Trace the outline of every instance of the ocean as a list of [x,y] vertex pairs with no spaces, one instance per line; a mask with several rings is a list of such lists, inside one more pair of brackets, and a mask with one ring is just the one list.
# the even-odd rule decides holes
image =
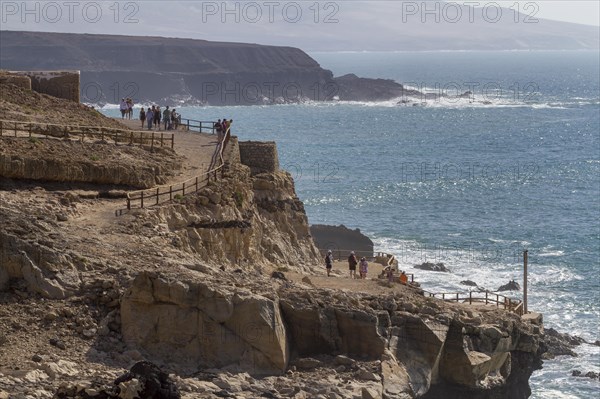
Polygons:
[[[459,282],[468,279],[492,291],[513,279],[523,284],[522,251],[528,249],[529,310],[543,313],[546,326],[593,341],[600,339],[600,52],[534,52],[310,53],[320,64],[338,76],[351,72],[363,77],[388,78],[423,91],[449,96],[403,103],[401,99],[372,103],[343,102],[261,106],[205,107],[177,107],[183,117],[203,120],[234,119],[233,133],[243,140],[277,141],[281,167],[293,174],[299,198],[304,202],[310,224],[343,224],[371,236],[376,245],[376,250],[396,254],[401,268],[413,272],[426,290],[433,292],[466,292],[470,288]],[[599,396],[600,382],[571,376],[572,369],[600,372],[600,346],[583,345],[576,350],[579,358],[563,357],[544,362],[543,369],[535,372],[531,380],[534,399],[571,398],[588,399]],[[453,273],[437,273],[413,269],[413,265],[424,262],[443,262]],[[102,111],[114,117],[119,113],[115,106],[105,106]],[[458,99],[453,96],[471,90],[469,98]],[[510,297],[521,298],[521,292],[510,292]]]

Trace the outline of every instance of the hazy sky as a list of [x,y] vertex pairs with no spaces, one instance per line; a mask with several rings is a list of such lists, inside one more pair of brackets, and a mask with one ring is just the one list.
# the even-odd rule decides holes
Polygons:
[[533,8],[528,6],[527,11],[533,12],[537,9],[537,17],[563,21],[598,26],[600,26],[600,1],[596,0],[571,1],[557,0],[543,0],[541,1],[497,1],[503,7],[511,7],[517,2],[522,11],[526,7],[528,3],[534,4]]
[[453,44],[465,42],[464,48],[470,48],[467,42],[478,38],[492,44],[512,40],[513,48],[527,48],[528,44],[518,45],[519,40],[533,35],[546,34],[541,40],[556,42],[567,39],[588,42],[587,48],[597,47],[598,35],[591,27],[584,29],[567,26],[559,26],[545,19],[584,24],[600,27],[600,0],[570,1],[553,0],[521,1],[463,0],[446,2],[415,0],[212,0],[63,0],[41,1],[0,0],[0,21],[2,29],[12,30],[178,37],[185,38],[295,46],[308,50],[384,50],[407,49],[407,43],[414,43],[416,47],[428,49],[427,43],[439,43],[445,40]]

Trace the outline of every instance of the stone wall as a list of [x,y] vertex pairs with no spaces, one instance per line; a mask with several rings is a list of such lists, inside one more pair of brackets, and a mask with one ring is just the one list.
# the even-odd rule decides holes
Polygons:
[[252,176],[261,173],[271,173],[279,170],[279,163],[276,142],[267,142],[247,141],[245,142],[239,142],[239,148],[241,163],[251,168]]
[[226,163],[233,164],[237,164],[241,163],[240,154],[239,142],[237,136],[231,136],[229,141],[225,149],[224,154],[224,158]]
[[11,84],[22,88],[27,90],[31,90],[31,79],[27,76],[18,75],[5,73],[0,73],[0,84]]
[[26,76],[30,78],[31,82],[31,89],[39,93],[46,94],[59,98],[70,100],[76,102],[80,102],[80,71],[10,71],[11,74]]

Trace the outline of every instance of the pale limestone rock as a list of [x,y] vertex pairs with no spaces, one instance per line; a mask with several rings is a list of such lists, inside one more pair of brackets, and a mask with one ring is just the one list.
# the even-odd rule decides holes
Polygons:
[[356,374],[356,378],[367,381],[374,381],[378,382],[381,381],[381,377],[379,375],[364,369],[360,369]]
[[26,381],[30,383],[37,384],[41,383],[43,380],[47,380],[50,376],[43,371],[41,370],[32,370],[28,372],[27,372],[23,378]]
[[391,399],[409,399],[414,397],[411,387],[408,373],[403,365],[399,364],[394,360],[382,361],[381,369],[383,380],[382,384],[383,386],[383,397]]
[[183,364],[216,367],[236,365],[253,374],[283,373],[289,360],[289,351],[286,333],[279,309],[278,301],[241,291],[235,293],[198,283],[171,282],[143,273],[136,278],[131,288],[123,299],[121,307],[122,333],[126,344],[143,348],[153,356]]
[[139,399],[138,394],[143,391],[144,387],[143,388],[143,383],[134,378],[128,381],[122,382],[119,385],[120,391],[119,398],[124,399]]
[[370,388],[364,387],[363,387],[361,391],[361,398],[364,399],[381,399],[382,395],[378,392]]
[[4,254],[0,266],[0,290],[6,290],[9,278],[18,278],[26,280],[29,291],[38,293],[48,298],[63,299],[72,295],[81,283],[77,270],[68,257],[50,248],[39,246],[23,240],[16,236],[0,232],[0,252]]
[[51,362],[45,363],[41,365],[42,369],[46,372],[51,379],[55,379],[62,376],[73,377],[79,374],[79,369],[77,364],[73,362],[61,359],[56,362]]

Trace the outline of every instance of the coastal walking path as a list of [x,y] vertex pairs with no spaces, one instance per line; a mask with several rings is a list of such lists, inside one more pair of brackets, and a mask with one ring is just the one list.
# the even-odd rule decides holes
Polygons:
[[216,135],[207,134],[187,131],[182,129],[178,130],[154,130],[141,129],[141,124],[140,120],[113,118],[133,130],[147,132],[175,133],[175,142],[174,149],[177,154],[184,157],[182,169],[180,175],[176,176],[171,179],[165,184],[173,184],[181,182],[207,172],[216,146],[218,142]]
[[[183,130],[169,130],[165,133],[175,133],[174,149],[176,153],[182,157],[182,168],[179,174],[170,178],[165,184],[166,185],[179,183],[191,178],[201,175],[208,171],[213,154],[218,143],[217,136],[208,134],[191,132]],[[114,214],[117,208],[124,208],[125,204],[123,198],[116,199],[98,199],[94,206],[81,216],[73,220],[74,224],[84,227],[87,231],[91,232],[103,230],[119,222],[118,217]],[[141,130],[139,120],[132,120],[113,118],[126,126],[137,131],[149,132],[147,129]],[[159,132],[165,132],[163,129]]]

